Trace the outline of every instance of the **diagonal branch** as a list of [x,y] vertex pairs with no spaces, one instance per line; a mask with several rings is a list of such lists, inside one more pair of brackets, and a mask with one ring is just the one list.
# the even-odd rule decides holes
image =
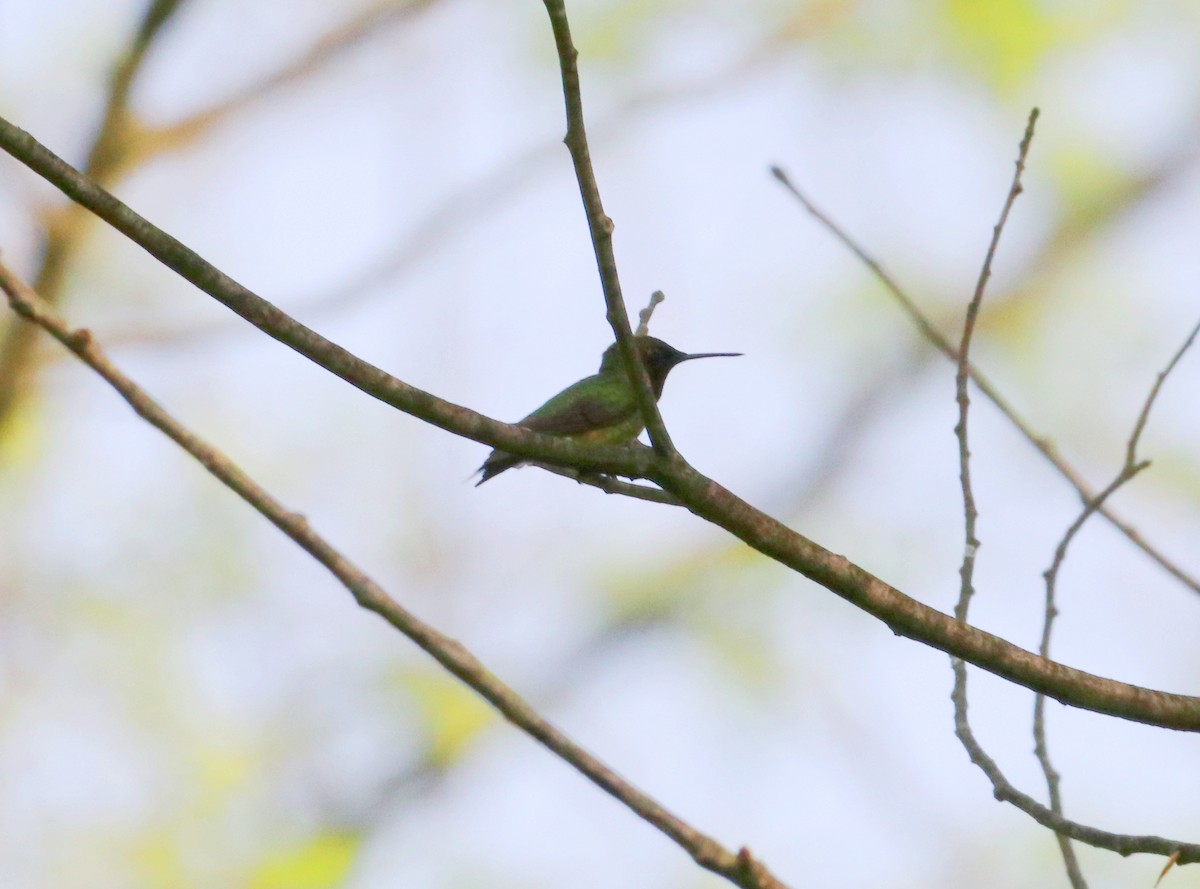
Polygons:
[[699,865],[725,876],[746,889],[787,889],[751,859],[745,849],[735,854],[678,817],[623,778],[543,718],[525,699],[491,672],[460,643],[413,615],[311,528],[305,516],[287,509],[221,452],[181,425],[146,393],[110,362],[87,330],[73,329],[49,305],[0,263],[0,285],[15,312],[47,332],[106,380],[142,418],[169,437],[217,478],[332,573],[363,608],[379,615],[495,707],[504,717],[686,850]]
[[248,107],[317,72],[386,28],[428,9],[437,0],[380,0],[336,26],[321,36],[302,53],[262,79],[247,86],[226,99],[174,122],[147,130],[145,156],[185,147],[228,119],[245,111]]
[[176,239],[163,232],[33,139],[29,134],[0,117],[0,144],[72,198],[150,252],[154,257],[262,331],[370,395],[406,413],[467,438],[523,456],[633,478],[645,478],[654,453],[643,446],[604,446],[578,443],[565,438],[540,434],[495,420],[411,386],[358,357],[287,315],[279,308],[232,279]]

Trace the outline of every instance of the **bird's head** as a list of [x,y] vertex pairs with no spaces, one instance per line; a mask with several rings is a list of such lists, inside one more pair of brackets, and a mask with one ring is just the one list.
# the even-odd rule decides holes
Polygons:
[[[698,358],[715,357],[737,357],[742,353],[684,353],[662,340],[651,336],[636,336],[635,341],[640,359],[648,374],[656,398],[661,396],[666,377],[673,368],[682,362]],[[603,354],[600,370],[600,374],[623,373],[618,343],[613,343]]]

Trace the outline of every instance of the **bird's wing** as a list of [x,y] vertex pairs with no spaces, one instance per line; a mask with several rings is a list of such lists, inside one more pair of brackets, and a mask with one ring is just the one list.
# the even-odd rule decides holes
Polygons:
[[617,387],[602,394],[580,394],[579,390],[585,388],[586,380],[561,392],[540,408],[516,424],[535,431],[549,434],[566,435],[588,431],[612,425],[631,416],[638,409],[632,393],[626,394],[623,387]]
[[[516,424],[535,431],[553,435],[567,435],[604,430],[627,421],[636,414],[638,408],[634,396],[627,386],[596,386],[602,382],[593,377],[579,382],[555,396],[551,400]],[[480,468],[481,477],[477,485],[508,469],[526,462],[524,458],[495,449]],[[635,428],[627,431],[631,434],[637,434]]]

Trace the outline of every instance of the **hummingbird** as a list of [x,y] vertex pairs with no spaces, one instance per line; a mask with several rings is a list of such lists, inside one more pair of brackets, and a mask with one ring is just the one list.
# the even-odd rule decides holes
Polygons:
[[[618,344],[614,343],[603,353],[599,372],[577,382],[558,393],[515,425],[546,434],[567,437],[575,441],[602,444],[619,444],[634,440],[645,428],[633,385],[622,362]],[[658,338],[642,335],[634,338],[638,355],[647,373],[656,401],[661,397],[666,378],[672,369],[684,361],[710,357],[736,357],[743,353],[684,353]],[[496,449],[492,451],[478,471],[481,475],[478,486],[504,471],[527,462],[525,458]]]

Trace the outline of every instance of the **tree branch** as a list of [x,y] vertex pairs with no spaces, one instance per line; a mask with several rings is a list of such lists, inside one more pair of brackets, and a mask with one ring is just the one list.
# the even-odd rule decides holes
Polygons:
[[539,715],[532,706],[492,673],[458,641],[446,636],[408,611],[310,527],[306,517],[285,507],[218,450],[185,428],[108,360],[88,330],[72,329],[48,304],[0,263],[0,285],[15,313],[45,330],[109,383],[140,416],[189,453],[213,475],[325,567],[349,590],[359,605],[383,618],[496,708],[507,719],[686,850],[699,865],[725,876],[744,889],[787,889],[770,875],[743,849],[736,855],[676,816],[651,797],[639,790]]
[[523,456],[631,478],[645,478],[654,453],[641,445],[604,446],[580,443],[502,423],[413,387],[358,357],[317,333],[221,272],[189,248],[156,227],[38,143],[27,133],[0,117],[0,140],[5,150],[151,253],[154,257],[262,331],[370,395],[402,411],[455,434]]
[[664,466],[647,447],[581,445],[499,422],[404,383],[317,334],[232,279],[84,177],[19,128],[0,117],[0,147],[134,241],[160,261],[263,331],[371,396],[447,431],[523,456],[631,478],[649,478],[678,497],[690,511],[726,529],[763,554],[799,572],[883,621],[895,632],[961,658],[981,668],[1070,705],[1139,722],[1188,731],[1200,731],[1200,698],[1146,689],[1097,676],[1044,659],[985,631],[969,626],[915,600],[838,555],[827,550],[750,505],[680,460]]
[[[1149,466],[1148,461],[1138,461],[1137,447],[1153,406],[1165,381],[1200,333],[1199,322],[1156,378],[1142,406],[1127,443],[1125,462],[1111,483],[1083,508],[1080,514],[1067,529],[1057,547],[1050,566],[1044,573],[1045,585],[1045,606],[1039,655],[1049,658],[1054,621],[1058,614],[1056,602],[1056,585],[1059,572],[1065,561],[1068,548],[1087,520],[1100,509],[1117,490]],[[1046,782],[1051,812],[1060,818],[1064,816],[1059,773],[1054,767],[1050,757],[1045,724],[1045,696],[1038,693],[1035,697],[1033,723],[1034,750]],[[1067,835],[1060,832],[1056,834],[1069,880],[1075,889],[1086,889],[1086,883]]]
[[544,0],[554,36],[562,79],[567,122],[567,132],[564,141],[570,153],[586,214],[607,308],[607,318],[613,330],[625,368],[633,384],[648,436],[659,457],[669,457],[677,454],[662,419],[648,378],[635,349],[632,330],[623,298],[612,245],[613,222],[604,212],[590,156],[583,113],[577,62],[578,52],[573,44],[563,0]]
[[1039,112],[1036,107],[1030,113],[1024,136],[1020,145],[1012,182],[985,256],[972,298],[967,307],[958,354],[955,384],[956,401],[959,409],[959,419],[954,431],[958,442],[960,477],[964,510],[964,555],[960,570],[961,578],[960,594],[955,608],[955,617],[964,623],[967,619],[970,598],[973,594],[973,572],[976,555],[980,542],[976,535],[977,512],[971,482],[968,434],[969,396],[968,387],[969,351],[977,319],[1001,235],[1012,207],[1022,191],[1021,179]]

